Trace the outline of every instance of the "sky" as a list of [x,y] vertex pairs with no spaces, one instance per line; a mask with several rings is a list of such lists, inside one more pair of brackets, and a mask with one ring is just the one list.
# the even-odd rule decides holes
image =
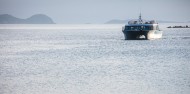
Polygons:
[[19,18],[28,18],[33,15],[36,14],[44,14],[52,18],[54,22],[62,24],[71,24],[96,23],[96,24],[100,23],[104,23],[110,20],[115,19],[125,20],[128,19],[137,19],[141,11],[143,19],[152,20],[177,21],[190,21],[190,0],[0,0],[0,14],[9,14]]

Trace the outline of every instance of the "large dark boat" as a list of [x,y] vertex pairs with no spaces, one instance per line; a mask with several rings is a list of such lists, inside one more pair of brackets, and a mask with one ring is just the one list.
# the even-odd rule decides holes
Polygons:
[[159,27],[158,23],[155,23],[157,22],[153,20],[149,21],[143,21],[141,18],[141,13],[138,20],[133,20],[128,22],[128,24],[123,27],[122,31],[124,34],[125,40],[139,39],[142,38],[143,35],[146,40],[160,38],[162,37],[162,33],[163,31],[159,29]]

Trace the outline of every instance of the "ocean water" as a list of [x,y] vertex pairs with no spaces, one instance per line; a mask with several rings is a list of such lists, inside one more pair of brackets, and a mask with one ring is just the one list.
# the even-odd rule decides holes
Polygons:
[[189,94],[190,92],[190,28],[166,28],[167,26],[174,25],[179,25],[177,24],[160,24],[162,30],[163,30],[163,39],[149,40],[125,40],[122,32],[121,31],[123,25],[104,24],[62,25],[0,25],[0,94]]

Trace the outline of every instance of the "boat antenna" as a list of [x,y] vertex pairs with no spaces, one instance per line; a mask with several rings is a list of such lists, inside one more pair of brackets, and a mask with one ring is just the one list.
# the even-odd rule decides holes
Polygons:
[[142,0],[140,0],[140,4],[141,3],[139,7],[140,7],[140,10],[139,21],[140,24],[143,24],[143,22],[141,14],[142,4]]
[[141,17],[141,13],[140,11],[139,19],[139,23],[142,24],[143,22]]

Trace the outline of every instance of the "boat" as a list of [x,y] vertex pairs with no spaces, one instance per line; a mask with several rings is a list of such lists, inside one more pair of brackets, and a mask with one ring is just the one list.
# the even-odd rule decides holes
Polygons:
[[159,29],[159,25],[158,24],[155,20],[147,21],[142,20],[141,15],[141,13],[138,20],[133,20],[129,21],[127,25],[126,25],[122,28],[122,32],[124,33],[125,40],[143,39],[149,40],[151,39],[155,39],[162,38],[162,35],[163,31]]

